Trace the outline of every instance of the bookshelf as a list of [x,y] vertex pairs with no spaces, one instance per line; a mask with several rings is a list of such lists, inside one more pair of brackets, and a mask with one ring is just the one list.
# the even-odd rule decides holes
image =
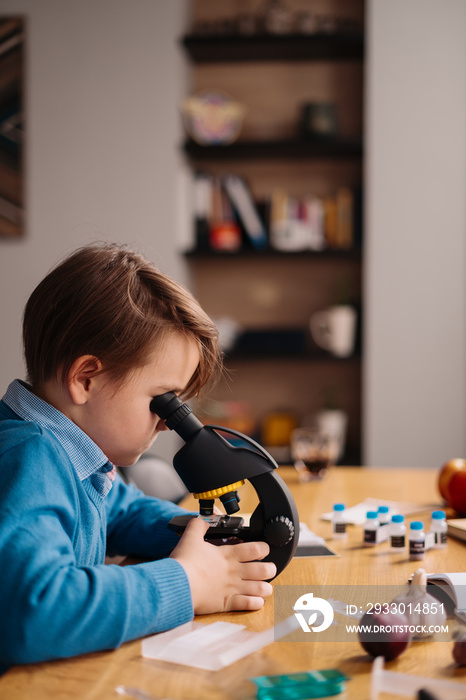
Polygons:
[[[194,248],[183,252],[190,268],[192,290],[214,320],[227,316],[236,320],[247,339],[276,331],[278,340],[269,347],[239,342],[225,353],[226,378],[218,384],[202,407],[208,419],[216,415],[216,403],[241,402],[248,406],[260,440],[261,421],[271,412],[287,410],[295,414],[297,421],[329,406],[329,395],[349,416],[345,464],[361,463],[361,381],[363,357],[361,334],[363,310],[362,285],[363,246],[359,237],[351,247],[318,250],[281,251],[270,248],[258,251],[245,244],[236,252]],[[187,138],[182,148],[192,172],[210,172],[214,177],[223,178],[234,172],[246,181],[257,204],[266,201],[274,187],[284,187],[293,197],[302,198],[311,192],[323,197],[343,186],[362,188],[363,180],[362,100],[363,96],[364,32],[324,35],[248,36],[187,34],[180,42],[190,63],[191,93],[218,88],[249,107],[239,140],[230,145],[202,146]],[[339,358],[317,347],[309,333],[309,319],[315,311],[337,304],[344,286],[346,299],[358,309],[358,324],[354,351],[348,358]],[[338,138],[323,140],[304,139],[297,131],[300,106],[305,98],[334,101],[341,116]],[[193,2],[193,22],[209,19],[220,11],[218,4],[205,0]],[[280,345],[280,332],[303,336],[299,345]],[[364,12],[363,0],[348,0],[348,5],[362,23]],[[320,0],[321,11],[340,12],[342,6],[333,0]]]

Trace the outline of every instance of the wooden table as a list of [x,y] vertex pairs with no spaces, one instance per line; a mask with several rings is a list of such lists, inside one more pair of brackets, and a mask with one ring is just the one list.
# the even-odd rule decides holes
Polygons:
[[[252,676],[336,667],[351,677],[342,700],[368,700],[371,662],[358,643],[276,642],[223,670],[213,673],[141,658],[141,641],[133,641],[114,651],[90,654],[78,658],[13,668],[0,681],[0,698],[7,700],[51,700],[58,698],[89,700],[115,700],[117,685],[135,686],[158,697],[199,700],[245,700],[255,697],[255,687],[248,679]],[[317,534],[330,538],[330,524],[319,519],[322,513],[331,510],[334,502],[341,501],[350,506],[368,496],[401,501],[414,501],[426,506],[425,523],[429,522],[431,509],[440,502],[436,486],[437,472],[423,470],[350,468],[339,467],[330,472],[321,483],[299,484],[293,468],[280,468],[280,474],[288,484],[296,500],[301,519]],[[346,541],[332,541],[332,546],[342,556],[326,558],[295,558],[274,582],[278,585],[341,584],[400,584],[419,566],[408,560],[407,554],[390,554],[386,544],[375,548],[362,548],[360,527],[352,527]],[[392,670],[465,682],[466,699],[466,669],[457,668],[452,661],[452,642],[415,642],[402,656],[387,666]],[[466,545],[449,537],[447,550],[429,550],[422,565],[427,571],[460,571],[466,569]],[[198,620],[207,623],[220,619],[246,625],[249,630],[262,630],[274,625],[274,601],[271,597],[260,612],[204,616]],[[241,490],[243,512],[254,509],[255,492],[247,483]]]

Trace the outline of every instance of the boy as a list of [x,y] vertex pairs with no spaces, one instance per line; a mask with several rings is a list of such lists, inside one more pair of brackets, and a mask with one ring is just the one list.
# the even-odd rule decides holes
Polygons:
[[[93,245],[78,250],[45,277],[28,300],[23,319],[23,339],[28,383],[14,380],[0,403],[0,662],[1,668],[117,647],[125,641],[178,626],[198,614],[241,609],[258,610],[273,590],[268,580],[275,575],[275,564],[261,561],[269,551],[263,541],[217,547],[203,540],[208,524],[195,518],[180,539],[166,527],[169,519],[183,511],[176,505],[146,496],[120,479],[114,467],[133,465],[166,426],[149,408],[152,397],[173,390],[185,399],[197,395],[220,365],[216,328],[191,295],[140,256],[116,245]],[[105,553],[137,556],[150,562],[124,567],[104,564]]]

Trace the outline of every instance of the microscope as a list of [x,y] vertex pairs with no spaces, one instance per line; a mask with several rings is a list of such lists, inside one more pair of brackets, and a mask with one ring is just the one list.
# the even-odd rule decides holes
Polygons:
[[[299,531],[299,517],[294,500],[287,486],[276,473],[278,465],[264,448],[246,435],[222,426],[205,425],[193,415],[190,407],[172,391],[153,398],[149,409],[163,420],[168,428],[174,431],[186,442],[172,459],[175,469],[187,488],[199,502],[199,513],[210,525],[204,539],[227,539],[233,537],[245,541],[266,541],[271,550],[265,560],[275,562],[278,574],[285,568],[293,556],[298,543]],[[248,526],[244,525],[244,518],[232,515],[240,510],[238,490],[246,479],[251,483],[257,494],[259,502],[251,516]],[[173,517],[168,526],[181,534],[194,515]],[[214,502],[217,497],[222,503],[227,515],[214,515]],[[240,443],[236,446],[231,444],[223,435],[230,435]]]

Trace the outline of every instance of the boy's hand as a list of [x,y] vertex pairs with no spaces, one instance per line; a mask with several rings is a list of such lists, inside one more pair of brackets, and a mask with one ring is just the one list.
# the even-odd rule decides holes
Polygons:
[[250,611],[260,609],[264,603],[264,599],[272,594],[272,585],[266,580],[273,578],[276,573],[275,563],[259,561],[269,554],[269,545],[264,542],[243,542],[239,544],[215,546],[205,541],[204,536],[208,528],[208,523],[201,518],[192,518],[179,542],[170,556],[177,560],[184,567],[190,583],[193,605],[195,614],[205,614],[219,612],[245,610]]

